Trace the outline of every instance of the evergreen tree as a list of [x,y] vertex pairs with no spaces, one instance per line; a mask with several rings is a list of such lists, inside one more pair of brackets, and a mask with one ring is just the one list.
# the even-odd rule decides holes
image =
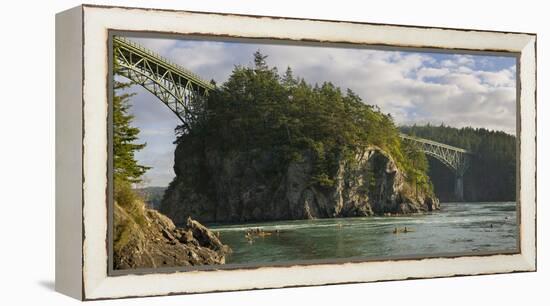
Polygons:
[[267,55],[263,55],[259,49],[253,54],[254,58],[255,70],[258,71],[264,71],[268,70],[268,66],[266,62]]
[[289,89],[293,89],[298,83],[298,81],[294,78],[292,70],[290,67],[287,67],[287,69],[285,72],[285,73],[282,78],[282,83],[285,88]]
[[139,129],[131,125],[133,120],[134,116],[129,113],[130,106],[129,99],[133,94],[126,93],[120,94],[118,92],[131,86],[131,83],[126,83],[114,81],[114,89],[115,93],[113,99],[113,162],[114,178],[116,183],[127,183],[129,184],[141,182],[142,176],[150,167],[140,165],[135,158],[134,153],[144,148],[147,143],[135,143],[138,139]]

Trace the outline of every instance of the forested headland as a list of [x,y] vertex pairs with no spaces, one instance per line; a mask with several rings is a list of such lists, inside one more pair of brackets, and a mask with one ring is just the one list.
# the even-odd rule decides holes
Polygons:
[[398,130],[391,116],[380,111],[378,107],[363,100],[350,89],[343,90],[328,81],[321,84],[310,84],[305,79],[294,76],[290,67],[281,74],[276,68],[268,66],[265,55],[255,52],[253,66],[236,66],[226,82],[210,93],[205,108],[195,121],[179,127],[174,169],[177,176],[167,188],[160,210],[177,221],[189,214],[204,222],[289,219],[356,216],[389,213],[411,213],[436,207],[431,184],[426,172],[428,164],[425,155],[413,146],[401,141]]

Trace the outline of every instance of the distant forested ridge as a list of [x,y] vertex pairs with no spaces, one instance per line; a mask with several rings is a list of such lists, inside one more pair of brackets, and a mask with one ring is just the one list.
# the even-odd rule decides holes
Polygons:
[[[494,131],[481,128],[474,128],[468,127],[459,129],[443,125],[437,126],[430,125],[420,126],[413,125],[400,127],[401,132],[411,135],[436,141],[469,150],[474,153],[471,165],[464,178],[464,196],[466,201],[514,201],[516,197],[516,137],[500,131]],[[443,201],[451,200],[453,193],[453,174],[440,163],[430,158],[429,163],[429,175],[434,185],[437,196]]]
[[149,208],[156,209],[158,209],[160,205],[163,196],[166,189],[166,187],[150,186],[147,187],[139,188],[134,189],[135,192],[142,197],[143,201],[147,204]]

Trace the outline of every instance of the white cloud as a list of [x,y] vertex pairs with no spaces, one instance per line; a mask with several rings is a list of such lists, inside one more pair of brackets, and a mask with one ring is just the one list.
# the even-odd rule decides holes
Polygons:
[[128,38],[131,40],[150,50],[152,50],[159,54],[163,55],[169,50],[176,46],[177,42],[177,40],[169,39],[147,38]]
[[449,69],[445,68],[440,68],[422,67],[424,68],[420,68],[417,74],[419,80],[423,81],[427,78],[441,77],[448,74],[449,73]]
[[470,67],[475,65],[475,62],[472,55],[460,55],[456,54],[452,56],[454,58],[457,65],[465,66],[469,66]]
[[484,82],[493,87],[515,87],[515,70],[509,69],[504,69],[496,72],[486,71],[478,71],[474,73],[481,78]]

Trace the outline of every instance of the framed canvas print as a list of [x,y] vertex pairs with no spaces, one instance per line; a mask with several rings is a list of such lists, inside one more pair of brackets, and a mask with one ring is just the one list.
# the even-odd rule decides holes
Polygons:
[[83,300],[393,280],[536,271],[536,34],[318,20],[83,5],[56,15],[56,290]]

